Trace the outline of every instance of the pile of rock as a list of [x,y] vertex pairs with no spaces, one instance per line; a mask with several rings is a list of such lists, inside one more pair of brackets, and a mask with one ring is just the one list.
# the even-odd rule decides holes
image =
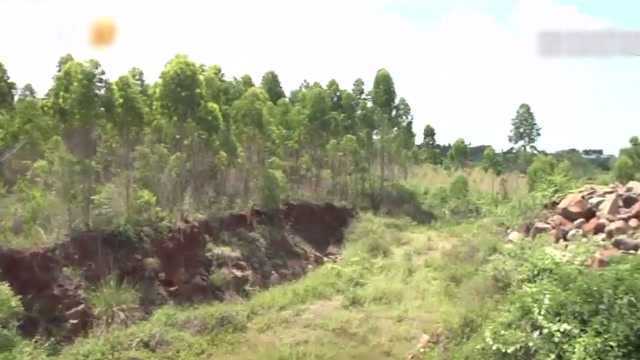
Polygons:
[[549,234],[556,242],[567,241],[575,241],[591,236],[608,243],[605,249],[607,258],[620,252],[638,252],[640,248],[640,182],[632,181],[625,185],[615,184],[606,186],[598,185],[588,185],[567,195],[556,205],[552,214],[548,216],[546,220],[524,226],[523,230],[511,232],[507,237],[507,241],[518,241],[527,236],[533,238],[542,234]]
[[549,233],[556,242],[565,241],[575,241],[590,236],[595,236],[601,240],[610,242],[612,247],[621,251],[638,251],[640,247],[640,182],[632,181],[625,185],[615,184],[607,186],[595,185],[588,185],[568,195],[558,203],[553,214],[544,221],[537,222],[525,228],[522,232],[509,234],[509,239],[513,240],[527,236],[534,238],[540,234]]
[[568,195],[557,205],[555,214],[545,221],[537,223],[532,226],[529,234],[532,238],[541,233],[548,232],[553,236],[556,241],[565,240],[571,241],[579,235],[591,235],[606,234],[603,236],[610,239],[620,235],[629,234],[640,228],[640,182],[633,181],[624,186],[619,184],[606,186],[588,185]]

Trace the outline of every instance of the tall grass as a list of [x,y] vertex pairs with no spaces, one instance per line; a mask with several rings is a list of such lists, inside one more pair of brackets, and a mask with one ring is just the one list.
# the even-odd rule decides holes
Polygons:
[[469,182],[471,192],[493,193],[497,193],[501,191],[501,183],[503,183],[506,194],[510,198],[526,195],[527,191],[527,180],[526,176],[515,172],[505,174],[498,176],[490,172],[486,172],[481,169],[476,167],[457,170],[446,170],[442,167],[425,164],[410,169],[409,179],[406,184],[418,190],[431,189],[438,187],[448,187],[453,180],[459,175],[465,176]]

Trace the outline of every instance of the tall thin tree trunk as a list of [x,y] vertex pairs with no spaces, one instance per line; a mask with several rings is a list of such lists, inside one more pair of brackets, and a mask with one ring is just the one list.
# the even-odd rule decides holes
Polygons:
[[125,172],[126,176],[125,193],[125,209],[126,219],[129,220],[130,213],[131,195],[131,172],[130,155],[131,151],[130,146],[129,132],[127,128],[124,135],[125,147]]

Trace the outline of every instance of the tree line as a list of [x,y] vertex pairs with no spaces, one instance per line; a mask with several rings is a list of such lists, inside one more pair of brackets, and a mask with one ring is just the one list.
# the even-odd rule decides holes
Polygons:
[[52,203],[64,204],[68,226],[92,227],[92,215],[118,210],[127,218],[148,213],[150,207],[176,214],[222,207],[229,208],[257,203],[262,206],[274,207],[285,197],[314,196],[352,202],[363,200],[378,201],[385,184],[406,175],[417,151],[410,107],[405,99],[397,95],[392,77],[386,69],[378,70],[370,90],[360,78],[348,89],[331,80],[326,84],[304,82],[287,96],[276,73],[269,70],[256,85],[250,76],[227,78],[218,65],[208,66],[196,63],[184,55],[177,55],[167,63],[156,82],[148,83],[141,69],[134,68],[114,80],[108,79],[100,63],[94,60],[83,61],[66,54],[58,62],[52,86],[43,96],[38,96],[31,85],[27,84],[18,89],[0,63],[0,145],[3,191],[19,197],[19,212],[26,218],[42,218]]

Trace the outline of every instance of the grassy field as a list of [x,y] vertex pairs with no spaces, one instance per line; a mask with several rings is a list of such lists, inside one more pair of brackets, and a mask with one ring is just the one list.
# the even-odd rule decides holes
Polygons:
[[504,189],[507,195],[516,198],[526,196],[527,192],[527,179],[525,175],[519,173],[513,172],[497,176],[491,172],[486,172],[480,168],[475,167],[458,170],[446,170],[439,166],[426,164],[418,166],[412,167],[409,174],[407,184],[412,187],[418,189],[433,189],[439,187],[448,187],[453,179],[459,175],[464,175],[469,181],[470,189],[472,193],[496,193],[501,191],[501,181],[504,185]]
[[491,301],[495,289],[490,279],[481,275],[478,270],[502,247],[502,237],[493,223],[486,221],[447,227],[425,227],[405,220],[382,218],[364,213],[351,228],[342,261],[319,268],[301,280],[259,293],[246,302],[201,305],[194,307],[164,307],[150,319],[125,329],[116,329],[103,336],[80,340],[60,354],[61,359],[363,359],[402,359],[415,348],[422,334],[434,334],[444,327],[451,327],[465,320],[467,312],[481,312]]

